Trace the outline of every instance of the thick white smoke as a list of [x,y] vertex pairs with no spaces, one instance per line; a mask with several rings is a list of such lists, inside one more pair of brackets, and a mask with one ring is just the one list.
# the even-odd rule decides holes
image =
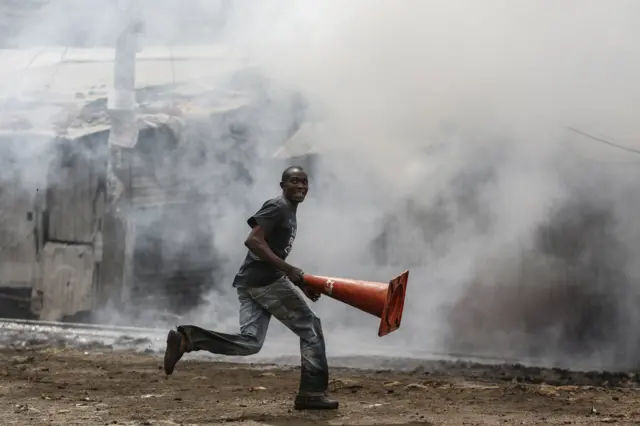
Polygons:
[[[139,2],[146,30],[144,41],[150,44],[224,43],[246,54],[270,79],[302,90],[325,129],[311,142],[321,158],[313,172],[309,199],[299,208],[299,235],[290,260],[308,272],[384,281],[408,267],[411,271],[403,327],[383,340],[376,337],[377,320],[326,298],[315,306],[324,321],[330,354],[378,352],[397,356],[412,351],[462,350],[542,357],[546,360],[604,365],[633,362],[636,347],[623,344],[638,323],[633,284],[638,277],[634,187],[637,177],[635,158],[565,130],[564,126],[574,126],[633,146],[640,129],[636,116],[640,90],[636,80],[640,66],[638,45],[640,4],[631,0],[610,4],[600,1],[427,1],[395,2],[372,0],[305,2],[267,0],[231,2],[225,19],[219,19],[222,1]],[[216,249],[225,254],[224,278],[228,284],[243,259],[246,216],[257,209],[265,198],[277,195],[279,170],[258,159],[249,165],[253,184],[226,182],[225,195],[213,203]],[[112,12],[97,13],[97,2],[63,0],[44,7],[16,40],[25,45],[39,36],[87,40],[87,46],[111,40],[118,23]],[[582,251],[573,243],[580,262],[560,256],[557,248],[545,252],[540,231],[557,223],[574,230],[560,233],[562,240],[587,233],[579,223],[591,208],[604,221]],[[227,331],[235,330],[237,302],[231,289],[223,295],[213,291],[209,304],[184,320]],[[267,107],[250,124],[262,137],[257,152],[265,158],[272,154],[293,113]],[[612,310],[594,336],[575,332],[593,312],[584,305],[606,299],[597,293],[610,294]],[[272,334],[280,333],[295,353],[295,339],[274,323]],[[556,296],[575,287],[592,298]],[[588,345],[564,345],[566,339],[586,340]],[[594,248],[606,243],[607,250],[595,256]]]
[[[327,300],[319,308],[330,323],[330,347],[351,350],[354,339],[400,355],[410,346],[428,351],[447,348],[522,356],[533,355],[564,363],[598,365],[633,362],[635,348],[624,344],[638,314],[628,308],[634,274],[628,268],[637,249],[628,236],[636,233],[632,218],[621,219],[627,210],[635,172],[620,173],[615,164],[630,157],[564,130],[569,125],[600,132],[631,145],[638,128],[633,112],[639,90],[632,78],[639,65],[633,19],[640,11],[636,4],[628,1],[613,8],[597,2],[436,2],[355,2],[346,3],[298,4],[285,10],[269,3],[243,10],[229,30],[229,38],[242,41],[276,77],[311,90],[323,104],[334,133],[316,142],[318,151],[339,152],[320,161],[319,189],[300,211],[303,227],[294,257],[305,268],[331,274],[385,280],[406,266],[411,266],[410,294],[402,330],[377,343],[372,320]],[[569,212],[568,223],[577,222],[593,207],[615,217],[601,225],[601,237],[589,239],[588,247],[607,246],[593,260],[579,250],[568,231],[559,233],[583,260],[579,262],[540,252],[539,233],[568,203],[579,205]],[[384,268],[370,250],[370,242],[379,236],[384,215],[393,215],[386,262],[394,266]],[[595,335],[579,334],[595,302],[614,312],[592,321],[604,323],[590,326]],[[597,295],[608,290],[619,292],[613,302]],[[622,252],[613,254],[606,238],[614,239]],[[563,287],[587,296],[562,297]],[[608,276],[597,269],[615,269],[621,276]],[[465,305],[469,296],[478,307]],[[516,292],[502,301],[499,295]],[[470,284],[483,282],[478,291]],[[589,343],[563,343],[572,339]],[[241,22],[251,22],[249,30]]]

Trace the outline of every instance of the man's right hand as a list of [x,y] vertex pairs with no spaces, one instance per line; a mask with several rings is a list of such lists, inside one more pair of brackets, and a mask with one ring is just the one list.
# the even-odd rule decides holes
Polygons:
[[291,267],[291,269],[287,271],[287,277],[295,284],[299,286],[303,284],[304,282],[304,274],[302,270],[298,268],[294,267]]

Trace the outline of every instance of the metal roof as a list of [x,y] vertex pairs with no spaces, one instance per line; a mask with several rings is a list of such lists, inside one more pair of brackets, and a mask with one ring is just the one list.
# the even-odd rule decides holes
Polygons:
[[[0,99],[0,132],[0,136],[29,134],[35,136],[77,138],[93,133],[110,130],[110,122],[105,103],[113,78],[114,49],[106,48],[91,49],[55,47],[19,50],[0,50]],[[136,88],[142,95],[138,123],[140,127],[150,126],[162,118],[149,118],[155,114],[165,112],[170,109],[190,116],[218,114],[241,108],[251,103],[250,93],[217,89],[220,81],[247,67],[248,61],[236,51],[224,45],[213,46],[149,47],[137,52]]]
[[[113,70],[114,48],[95,48],[35,47],[27,49],[8,49],[0,50],[0,97],[12,97],[19,98],[35,96],[66,99],[78,96],[90,97],[105,96],[114,79]],[[174,84],[199,79],[212,79],[249,66],[249,61],[236,50],[224,45],[204,46],[145,47],[136,54],[136,88]]]
[[306,155],[315,154],[326,152],[326,146],[320,142],[325,139],[327,130],[325,124],[320,122],[305,122],[300,127],[296,133],[288,140],[273,154],[273,158],[284,159]]
[[[113,78],[114,48],[86,48],[45,47],[20,50],[0,50],[0,137],[14,135],[74,139],[97,133],[109,131],[111,121],[107,111],[106,100]],[[252,89],[235,89],[226,84],[229,78],[254,69],[250,61],[236,50],[224,45],[203,46],[148,47],[138,52],[136,59],[136,87],[140,105],[137,122],[139,129],[164,125],[174,128],[176,123],[167,121],[168,116],[187,116],[192,118],[222,114],[247,107],[260,95]],[[279,158],[294,156],[317,151],[316,141],[321,137],[322,125],[311,123],[303,126],[274,156]],[[248,81],[253,82],[253,74]]]

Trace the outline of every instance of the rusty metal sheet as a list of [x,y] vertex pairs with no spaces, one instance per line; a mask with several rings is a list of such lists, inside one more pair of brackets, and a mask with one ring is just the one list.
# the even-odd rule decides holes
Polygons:
[[36,260],[36,225],[37,217],[35,196],[37,192],[27,190],[21,186],[19,180],[2,181],[0,189],[0,287],[31,287],[33,279]]
[[48,177],[49,187],[47,191],[47,199],[49,240],[91,244],[95,236],[99,214],[95,205],[101,198],[100,193],[100,179],[104,179],[104,162],[92,152],[83,153],[82,148],[78,146],[77,151],[70,154],[68,159],[55,162],[50,166]]
[[94,285],[94,277],[95,261],[92,247],[87,245],[69,245],[54,243],[47,243],[44,248],[43,255],[43,279],[36,287],[34,293],[41,295],[41,308],[39,314],[40,320],[59,321],[64,317],[93,309],[95,304]]

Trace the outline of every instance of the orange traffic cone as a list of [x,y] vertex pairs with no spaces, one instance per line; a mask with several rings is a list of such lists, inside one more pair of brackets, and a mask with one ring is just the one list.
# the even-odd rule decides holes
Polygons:
[[304,274],[304,282],[314,291],[325,294],[335,299],[373,315],[381,319],[378,336],[382,337],[396,330],[400,327],[403,310],[409,271],[405,272],[391,280],[389,284],[378,282],[372,282]]

